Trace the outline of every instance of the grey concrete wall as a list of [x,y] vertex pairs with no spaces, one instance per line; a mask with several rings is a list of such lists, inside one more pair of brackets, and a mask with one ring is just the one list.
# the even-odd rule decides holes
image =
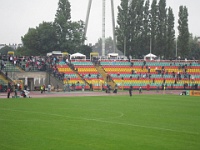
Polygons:
[[56,87],[58,84],[60,89],[63,89],[63,82],[55,78],[51,75],[49,76],[48,72],[9,72],[8,75],[11,79],[16,80],[22,80],[24,81],[24,85],[28,84],[28,80],[30,80],[30,78],[33,82],[29,88],[32,90],[34,90],[34,87],[44,85],[47,87],[47,86],[49,83],[53,86]]

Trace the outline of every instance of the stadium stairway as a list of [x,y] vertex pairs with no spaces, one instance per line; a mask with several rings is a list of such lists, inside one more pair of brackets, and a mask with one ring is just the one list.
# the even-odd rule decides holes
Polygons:
[[73,70],[75,74],[83,80],[85,84],[87,84],[89,86],[91,85],[80,75],[78,71],[74,70]]
[[0,84],[5,85],[9,84],[8,83],[8,80],[6,79],[4,75],[0,75]]
[[78,77],[82,79],[85,84],[87,84],[87,86],[91,86],[90,85],[84,78],[84,77],[81,76],[78,71],[73,68],[71,67],[73,66],[68,65],[71,69]]
[[23,70],[19,67],[14,65],[8,61],[4,62],[6,63],[6,66],[3,70],[6,72],[23,72]]
[[20,72],[25,72],[21,67],[17,66],[16,67],[19,71]]
[[[14,81],[15,77],[15,73],[21,72],[25,72],[23,69],[18,66],[14,65],[8,61],[5,62],[6,64],[5,68],[1,71],[0,79],[1,81],[0,83],[5,85],[9,84],[7,83],[10,82]],[[7,72],[7,77],[9,78],[6,78],[6,74]]]
[[111,87],[111,89],[115,89],[116,84],[112,79],[111,77],[111,80],[107,81],[107,75],[108,75],[101,65],[96,64],[95,67],[97,70],[101,75],[105,82],[106,80],[107,84],[109,84]]

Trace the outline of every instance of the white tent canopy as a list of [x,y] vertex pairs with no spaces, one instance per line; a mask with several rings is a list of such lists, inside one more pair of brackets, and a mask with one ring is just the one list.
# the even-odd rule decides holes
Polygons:
[[154,60],[157,56],[151,53],[148,54],[144,56],[144,60]]
[[70,54],[70,59],[79,59],[86,60],[86,55],[79,53],[75,53],[71,55]]
[[113,59],[117,59],[118,55],[118,53],[108,53],[107,56],[108,54],[108,58]]

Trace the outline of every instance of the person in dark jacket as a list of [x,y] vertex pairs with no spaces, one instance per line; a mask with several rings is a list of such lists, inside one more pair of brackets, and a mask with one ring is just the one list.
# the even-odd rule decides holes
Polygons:
[[129,91],[129,95],[132,96],[132,86],[130,86]]
[[9,87],[7,90],[7,98],[10,98],[11,89]]

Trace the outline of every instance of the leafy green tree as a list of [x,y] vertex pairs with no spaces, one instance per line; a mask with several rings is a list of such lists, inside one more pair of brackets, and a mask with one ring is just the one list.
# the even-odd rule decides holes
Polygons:
[[[101,57],[102,53],[102,38],[99,38],[97,42],[92,46],[93,52],[98,52]],[[105,52],[106,52],[106,51],[105,50]],[[105,55],[106,55],[106,54],[105,53]]]
[[200,50],[200,41],[199,43],[200,39],[199,41],[200,38],[197,37],[193,37],[192,33],[191,35],[190,33],[189,44],[189,51],[188,58],[191,59],[195,59],[199,60],[200,58],[200,52],[199,54]]
[[180,6],[179,9],[179,14],[178,25],[179,23],[178,28],[179,32],[178,39],[178,55],[182,57],[180,58],[187,58],[189,53],[189,36],[188,19],[188,10],[186,6]]
[[71,6],[68,0],[59,0],[58,5],[57,14],[56,12],[54,23],[56,30],[57,37],[60,51],[69,51],[70,47],[69,43],[70,44],[69,40],[71,35],[70,34],[71,12]]
[[173,11],[171,7],[170,6],[168,10],[167,21],[167,47],[166,45],[167,49],[166,58],[175,58],[175,42],[174,44],[175,37],[174,22],[175,18],[174,17]]
[[57,47],[57,40],[55,28],[53,24],[54,23],[48,22],[44,22],[40,24],[39,25],[36,29],[38,33],[40,45],[39,46],[39,50],[41,54],[45,54],[52,51],[55,51]]
[[15,55],[18,56],[30,56],[31,52],[31,50],[26,47],[22,46],[23,47],[18,47],[16,51],[15,50]]
[[137,46],[136,48],[137,36],[136,28],[137,18],[137,11],[136,13],[137,7],[137,0],[132,0],[129,7],[129,12],[130,24],[128,29],[129,29],[130,39],[129,38],[130,47],[128,47],[127,52],[127,56],[131,55],[132,56],[138,55],[137,54]]
[[30,50],[29,52],[31,53],[28,55],[34,55],[32,54],[38,55],[39,53],[39,37],[36,29],[32,28],[29,28],[28,32],[22,37],[21,36],[22,42],[24,46],[25,47]]
[[82,42],[86,39],[84,39],[85,37],[83,36],[84,32],[84,27],[85,29],[84,25],[85,26],[83,21],[79,20],[81,21],[75,22],[71,22],[70,25],[69,31],[70,31],[68,43],[70,44],[68,44],[70,48],[69,50],[68,48],[68,53],[71,53],[78,52],[80,48],[84,42]]
[[70,4],[68,0],[59,0],[58,5],[57,13],[56,13],[54,22],[45,22],[41,23],[38,27],[29,29],[27,35],[26,33],[22,39],[22,40],[24,47],[23,49],[19,49],[20,53],[25,53],[24,50],[28,50],[25,52],[30,54],[28,55],[46,55],[46,53],[57,50],[65,52],[72,53],[79,51],[79,49],[84,39],[83,40],[84,25],[83,21],[73,22],[69,19],[71,19],[71,8]]
[[141,46],[143,50],[141,54],[143,55],[149,53],[150,49],[150,44],[151,46],[150,41],[150,9],[149,11],[150,7],[149,9],[150,5],[150,1],[148,0],[145,2],[144,10],[144,14],[143,25],[143,31],[142,36],[143,34],[142,42],[142,46]]
[[[105,44],[106,54],[105,52],[106,56],[108,53],[114,53],[113,41],[112,37],[107,37],[105,40]],[[97,43],[95,43],[95,45],[93,47],[93,51],[100,53],[98,54],[101,55],[102,55],[102,50],[101,52],[102,48],[102,40],[103,39],[99,38]],[[121,55],[123,55],[123,52],[118,50],[115,51],[115,52]]]
[[126,54],[126,50],[128,47],[128,41],[130,41],[129,28],[128,29],[129,23],[129,12],[128,14],[129,9],[128,2],[130,0],[121,0],[120,6],[118,6],[118,15],[117,20],[118,26],[116,28],[117,44],[117,48],[125,54]]
[[109,37],[105,39],[105,46],[107,51],[106,54],[110,53],[114,53],[113,41],[112,37]]
[[7,55],[8,51],[13,51],[15,50],[11,47],[6,45],[5,47],[4,45],[4,47],[0,49],[0,54],[3,55]]
[[90,57],[90,53],[92,52],[92,47],[91,47],[87,45],[81,45],[79,50],[81,54],[82,52],[85,56],[86,54],[87,59],[91,58]]
[[144,21],[144,0],[136,0],[136,19],[135,17],[136,21],[135,36],[135,41],[134,46],[136,50],[134,53],[137,57],[141,56],[144,52],[143,41],[144,43],[143,39],[144,29],[143,19]]
[[167,20],[166,5],[166,0],[160,0],[158,4],[158,24],[157,28],[158,26],[157,39],[157,46],[158,48],[156,52],[158,54],[163,54],[161,55],[166,56],[167,52],[166,45],[167,41],[166,36],[166,28]]
[[[116,28],[117,44],[118,48],[128,56],[130,55],[136,58],[140,58],[140,56],[145,55],[149,50],[153,53],[162,58],[166,59],[167,58],[173,58],[175,53],[175,44],[174,15],[172,9],[166,7],[166,0],[152,0],[150,5],[150,0],[121,0],[121,4],[118,8],[118,16],[117,21],[118,25]],[[179,30],[178,45],[179,51],[183,57],[188,56],[188,40],[189,38],[188,23],[187,16],[188,18],[187,8],[183,7],[180,7],[179,18]]]
[[85,39],[83,36],[84,34],[84,30],[85,26],[83,21],[73,22],[71,20],[71,6],[68,0],[59,0],[58,5],[57,14],[56,12],[54,23],[56,30],[57,37],[60,51],[65,51],[69,53],[73,53],[79,51],[79,49]]
[[44,22],[40,24],[39,25],[39,26],[34,29],[35,28],[31,28],[27,31],[29,32],[23,36],[25,37],[22,37],[22,41],[24,46],[26,50],[29,50],[31,56],[32,55],[47,55],[45,54],[54,50],[56,50],[57,46],[57,39],[55,29],[53,25],[53,23],[49,22]]
[[153,0],[151,5],[151,9],[150,22],[150,26],[151,32],[150,30],[151,34],[151,38],[150,42],[151,40],[151,45],[152,53],[156,54],[157,55],[161,55],[157,53],[157,36],[158,30],[157,32],[158,28],[158,18],[157,20],[158,16],[158,9],[157,0]]

